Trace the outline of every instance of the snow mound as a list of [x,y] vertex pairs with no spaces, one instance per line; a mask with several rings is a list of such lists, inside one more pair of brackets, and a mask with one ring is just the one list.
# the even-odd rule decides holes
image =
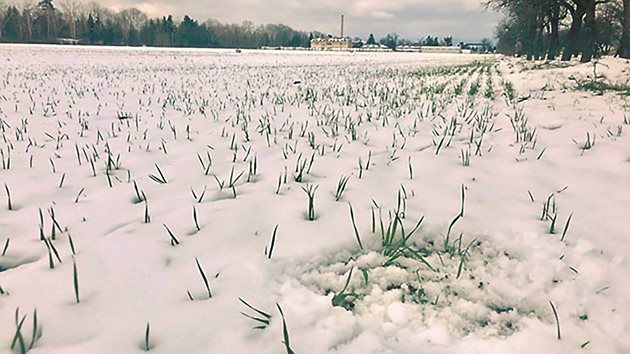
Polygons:
[[[510,243],[498,241],[507,237],[476,235],[472,238],[461,235],[446,244],[444,233],[440,233],[436,227],[420,228],[416,241],[405,246],[422,255],[422,260],[404,255],[392,262],[390,257],[384,255],[385,249],[377,244],[355,252],[344,250],[319,256],[311,261],[293,266],[290,276],[315,294],[328,297],[334,306],[340,307],[351,313],[361,324],[378,323],[377,331],[384,335],[391,332],[409,331],[413,333],[424,333],[426,342],[436,343],[449,338],[462,338],[472,334],[482,338],[507,337],[519,332],[524,321],[538,321],[556,326],[550,305],[550,297],[558,292],[566,295],[562,302],[581,303],[588,292],[577,275],[558,255],[565,246],[548,235],[510,235]],[[584,242],[579,243],[569,251],[578,254],[593,253],[593,247]]]

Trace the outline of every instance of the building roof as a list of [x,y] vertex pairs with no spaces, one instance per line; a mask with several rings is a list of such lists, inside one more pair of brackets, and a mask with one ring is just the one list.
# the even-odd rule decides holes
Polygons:
[[347,42],[351,43],[353,41],[348,37],[330,37],[326,38],[315,38],[310,41],[312,42]]

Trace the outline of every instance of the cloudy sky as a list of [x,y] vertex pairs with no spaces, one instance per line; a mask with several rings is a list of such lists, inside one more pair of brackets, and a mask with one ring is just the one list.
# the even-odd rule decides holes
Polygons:
[[416,39],[428,35],[441,36],[453,35],[455,39],[470,40],[491,37],[499,15],[490,11],[485,11],[480,0],[159,0],[155,1],[137,0],[100,0],[100,4],[119,10],[129,7],[136,7],[152,16],[160,16],[170,13],[177,17],[187,14],[201,22],[211,18],[224,22],[241,22],[248,19],[257,24],[270,23],[284,23],[294,28],[309,31],[314,30],[339,35],[339,14],[345,13],[345,35],[365,37],[372,31],[377,38],[391,32],[410,39]]

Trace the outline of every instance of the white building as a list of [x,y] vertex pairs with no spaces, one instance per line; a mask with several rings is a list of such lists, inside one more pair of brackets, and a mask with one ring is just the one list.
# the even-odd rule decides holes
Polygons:
[[330,37],[326,38],[316,38],[311,40],[311,48],[314,50],[348,50],[353,48],[353,43],[351,39],[346,37]]
[[458,54],[462,53],[462,50],[457,46],[421,46],[420,48],[422,53],[435,53],[454,54]]
[[393,50],[384,45],[380,44],[368,44],[359,48],[355,48],[356,51],[367,52],[389,52]]

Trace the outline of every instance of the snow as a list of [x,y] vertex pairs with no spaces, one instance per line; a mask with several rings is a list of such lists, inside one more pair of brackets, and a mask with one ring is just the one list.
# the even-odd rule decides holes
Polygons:
[[[151,353],[286,353],[278,303],[284,312],[294,353],[622,353],[630,352],[630,242],[630,125],[624,122],[630,108],[628,96],[575,91],[575,82],[593,75],[593,64],[535,65],[516,59],[490,56],[404,53],[348,53],[211,50],[0,45],[0,123],[2,127],[0,182],[10,190],[13,211],[5,203],[0,210],[0,253],[10,239],[0,263],[0,353],[10,353],[17,322],[26,315],[21,332],[28,349],[32,340],[34,309],[39,323],[31,353],[135,353],[145,350],[145,327],[149,323]],[[424,215],[424,221],[406,245],[422,252],[423,261],[406,256],[388,263],[381,238],[379,214],[386,229],[396,208],[408,233]],[[596,73],[621,84],[630,80],[630,65],[624,60],[604,58]],[[272,316],[268,328],[253,330],[259,323],[240,314],[258,315],[240,302],[239,298]],[[314,201],[316,220],[307,220],[308,199],[301,186],[319,185]],[[515,141],[514,116],[530,133],[535,129],[533,141]],[[301,184],[294,180],[297,164],[314,159]],[[352,269],[344,306],[331,305],[343,288]],[[339,201],[334,196],[341,176],[351,177]],[[459,214],[464,187],[464,216],[456,221],[444,247],[450,223]],[[363,248],[358,245],[350,216],[351,203]],[[80,303],[75,300],[73,258],[77,268]],[[561,332],[559,341],[550,301],[557,308]],[[271,259],[267,258],[275,225],[279,225]],[[509,101],[505,81],[513,84],[517,97]],[[159,176],[157,164],[168,182],[159,184],[148,176]],[[208,296],[196,259],[208,280],[212,296]],[[540,218],[544,204],[552,193],[547,217]],[[474,97],[467,95],[477,79],[481,87]],[[44,242],[40,240],[40,209],[43,217]],[[551,215],[557,215],[554,234],[550,234]],[[463,165],[462,155],[470,151],[470,166]],[[243,172],[234,185],[236,193],[227,184]],[[180,242],[174,246],[166,226]],[[149,207],[150,223],[145,223],[145,207]],[[47,248],[52,244],[62,262]],[[133,182],[144,200],[138,201]],[[587,138],[596,142],[585,150]],[[200,230],[194,225],[193,206]]]

